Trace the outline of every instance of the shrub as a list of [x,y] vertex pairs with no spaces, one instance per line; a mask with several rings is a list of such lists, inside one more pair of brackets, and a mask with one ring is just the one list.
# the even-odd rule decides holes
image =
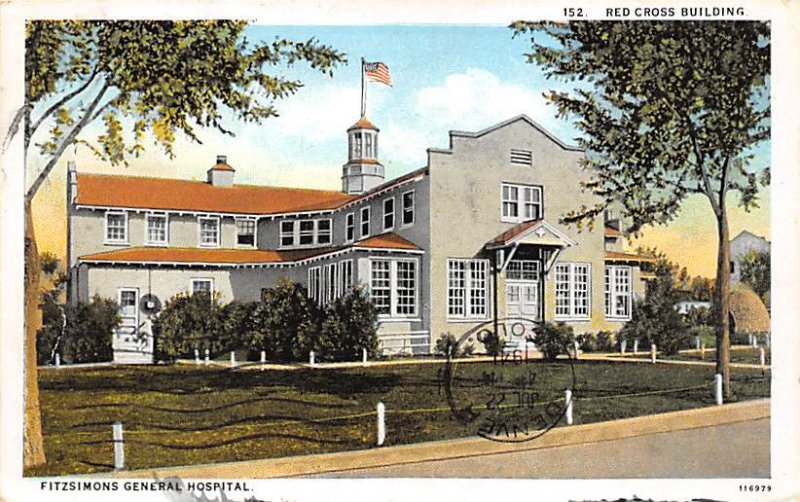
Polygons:
[[563,322],[553,323],[547,321],[540,324],[536,329],[535,342],[537,347],[542,353],[546,361],[555,361],[558,355],[566,352],[568,344],[574,339],[574,335],[572,327],[567,325]]
[[320,337],[321,331],[322,311],[307,295],[304,287],[287,279],[282,279],[276,287],[266,291],[263,298],[264,302],[258,305],[253,314],[253,327],[245,346],[255,351],[265,350],[269,358],[280,361],[297,361],[306,359],[310,350],[319,351],[324,348]]
[[168,300],[153,322],[153,332],[155,339],[155,356],[157,360],[172,362],[181,357],[192,357],[195,349],[203,351],[207,348],[214,357],[227,350],[232,344],[223,332],[222,319],[222,309],[219,303],[218,295],[205,292],[198,292],[193,294],[180,293]]
[[313,341],[314,350],[319,351],[322,359],[344,360],[361,359],[362,349],[367,349],[368,356],[372,358],[378,355],[377,318],[377,311],[362,288],[353,288],[348,293],[332,302],[325,308],[320,337]]
[[474,345],[466,343],[462,343],[459,347],[458,341],[455,336],[448,332],[439,337],[436,342],[434,349],[435,355],[445,357],[449,354],[453,357],[470,357],[474,352]]
[[71,364],[109,361],[113,359],[112,338],[114,330],[119,326],[120,321],[117,302],[96,296],[88,303],[80,302],[74,307],[62,307],[53,301],[53,297],[46,297],[42,305],[44,325],[37,333],[37,358],[40,365],[53,362],[54,354],[58,351],[64,363]]
[[600,331],[596,333],[587,332],[579,335],[575,338],[578,341],[580,350],[587,352],[610,352],[614,350],[614,337],[612,333],[608,331]]
[[483,335],[479,335],[478,340],[484,345],[484,349],[487,355],[493,356],[497,356],[501,354],[505,346],[505,340],[496,333],[489,331],[485,331]]
[[625,324],[620,332],[620,336],[628,340],[629,345],[635,339],[644,340],[649,345],[656,344],[658,349],[668,355],[674,354],[680,349],[690,347],[692,343],[692,339],[683,320],[672,304],[659,298],[648,297],[643,300],[638,300],[634,302],[631,320]]
[[249,342],[253,335],[255,327],[255,312],[259,304],[258,302],[242,302],[234,300],[222,307],[221,318],[221,336],[228,341],[228,349],[249,349]]

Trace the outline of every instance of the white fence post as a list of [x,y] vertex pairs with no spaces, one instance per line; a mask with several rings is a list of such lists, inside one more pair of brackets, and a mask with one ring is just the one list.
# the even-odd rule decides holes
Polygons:
[[573,342],[574,354],[576,360],[580,358],[579,353],[579,344],[577,340],[574,340]]
[[752,347],[755,348],[758,346],[758,340],[756,335],[752,335]]
[[722,374],[715,374],[715,399],[717,405],[722,405],[723,403],[722,378]]
[[705,344],[704,340],[701,344],[700,353],[701,359],[704,359],[705,355],[705,351],[706,347],[705,348]]
[[362,363],[364,367],[366,367],[368,362],[368,353],[366,348],[362,348]]
[[627,345],[627,341],[628,340],[624,339],[620,342],[620,352],[621,354],[625,354]]
[[654,365],[656,362],[657,347],[656,344],[651,344],[651,361]]
[[767,348],[770,348],[771,341],[771,337],[770,333],[767,333],[765,336],[765,344]]
[[230,359],[231,367],[235,367],[236,365],[235,351],[231,351],[230,354]]
[[210,362],[210,351],[207,347],[205,350],[205,357],[204,362],[207,366]]
[[760,348],[760,364],[762,371],[763,372],[765,368],[766,364],[765,350],[762,346],[762,348]]
[[565,419],[567,425],[573,425],[573,405],[572,394],[571,390],[565,390],[565,398],[566,406]]
[[385,441],[386,432],[385,425],[385,405],[380,401],[377,405],[377,446],[382,446]]
[[638,353],[638,339],[635,339],[634,342],[633,349],[633,353],[636,354]]
[[261,351],[260,354],[260,359],[262,364],[265,364],[266,362],[266,351]]
[[55,356],[55,366],[57,369],[60,368],[61,362],[60,358],[60,354],[56,353]]
[[309,363],[311,367],[314,367],[315,365],[315,355],[314,351],[310,351],[309,356]]
[[124,469],[125,463],[124,444],[122,423],[116,421],[113,425],[114,460],[114,466],[115,470],[119,470]]
[[200,360],[199,351],[198,349],[194,349],[194,356],[195,364],[198,365],[200,364]]
[[700,350],[701,341],[699,336],[695,336],[695,340],[696,350]]

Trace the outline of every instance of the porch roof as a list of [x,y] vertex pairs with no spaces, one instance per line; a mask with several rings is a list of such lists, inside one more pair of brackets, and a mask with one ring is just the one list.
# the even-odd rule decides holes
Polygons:
[[654,263],[657,261],[654,257],[630,253],[611,251],[605,251],[605,261],[610,262],[623,262],[646,263]]
[[419,253],[423,251],[413,243],[393,233],[375,236],[346,246],[334,246],[322,248],[294,250],[225,249],[151,247],[132,247],[80,256],[79,260],[84,263],[101,264],[105,263],[114,264],[132,263],[141,264],[193,265],[197,266],[220,265],[224,266],[278,264],[292,265],[300,262],[350,250],[377,250]]
[[572,246],[576,246],[578,244],[555,227],[544,220],[540,219],[522,222],[500,234],[485,244],[486,249],[493,249],[502,248],[514,244],[528,244],[549,247],[556,247],[560,248]]

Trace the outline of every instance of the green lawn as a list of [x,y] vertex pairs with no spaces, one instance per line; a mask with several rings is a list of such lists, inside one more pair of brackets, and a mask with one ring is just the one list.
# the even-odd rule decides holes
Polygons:
[[[736,348],[730,351],[730,359],[732,363],[753,364],[760,364],[760,349],[748,347],[749,348]],[[713,348],[707,348],[702,359],[700,351],[690,352],[682,352],[678,354],[668,356],[658,355],[659,359],[691,361],[703,361],[714,362],[716,357],[716,350]],[[767,365],[771,364],[771,350],[765,347],[765,360]],[[633,357],[650,358],[649,352],[640,352]]]
[[[127,467],[134,469],[162,466],[220,462],[370,448],[375,442],[375,404],[382,400],[387,408],[387,444],[409,443],[475,435],[476,425],[464,426],[452,416],[440,379],[443,363],[329,370],[241,371],[199,366],[113,367],[40,371],[40,383],[47,464],[25,472],[30,476],[109,471],[112,467],[111,423],[121,421],[125,427]],[[567,388],[574,388],[576,424],[713,405],[713,368],[631,364],[579,361],[572,371],[568,362],[546,363],[539,361],[517,366],[497,366],[490,363],[463,363],[457,366],[450,388],[458,408],[471,404],[480,411],[491,395],[508,394],[507,403],[512,403],[514,390],[530,384],[530,375],[536,374],[529,391],[537,392],[537,403],[559,398]],[[769,375],[763,378],[759,371],[734,370],[732,374],[737,401],[769,396]],[[658,391],[699,387],[676,392],[653,394]],[[497,378],[493,388],[488,384],[492,372]]]

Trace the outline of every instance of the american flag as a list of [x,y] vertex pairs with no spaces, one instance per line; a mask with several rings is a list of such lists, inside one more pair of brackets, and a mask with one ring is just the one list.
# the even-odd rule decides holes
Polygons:
[[364,70],[366,78],[370,81],[382,83],[388,86],[392,85],[388,67],[382,62],[364,62]]

